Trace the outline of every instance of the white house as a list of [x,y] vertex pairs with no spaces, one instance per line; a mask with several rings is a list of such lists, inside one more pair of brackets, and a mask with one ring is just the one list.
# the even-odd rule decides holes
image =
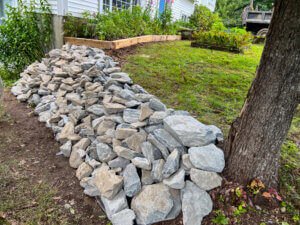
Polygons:
[[[206,6],[213,11],[215,7],[216,0],[47,0],[51,6],[53,15],[53,47],[60,48],[63,44],[63,16],[69,14],[77,17],[81,17],[83,13],[87,11],[91,13],[103,13],[108,10],[111,11],[115,8],[119,8],[119,9],[131,7],[135,5],[139,5],[144,8],[150,5],[152,10],[153,14],[163,12],[166,6],[169,5],[171,8],[173,15],[173,20],[187,20],[188,18],[193,12],[196,4],[201,4]],[[6,5],[17,6],[18,0],[0,0],[0,24],[1,22],[1,18],[5,17],[5,13]],[[28,2],[31,0],[23,0]]]
[[[192,14],[194,10],[195,4],[201,4],[207,6],[210,10],[214,11],[216,2],[216,0],[48,0],[48,1],[52,7],[53,14],[62,16],[68,14],[66,13],[71,13],[72,15],[80,17],[83,12],[88,11],[92,13],[103,12],[107,10],[111,10],[114,8],[126,8],[130,7],[134,5],[141,5],[142,7],[146,7],[150,4],[153,11],[162,12],[166,6],[166,4],[171,4],[171,8],[173,13],[173,19],[178,20],[182,19],[185,20]],[[0,17],[3,17],[5,13],[5,5],[8,4],[13,6],[17,5],[17,0],[0,0]]]

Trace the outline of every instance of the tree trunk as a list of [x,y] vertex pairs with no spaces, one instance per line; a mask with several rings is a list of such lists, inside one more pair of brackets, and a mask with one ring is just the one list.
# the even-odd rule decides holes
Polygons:
[[225,145],[225,155],[227,163],[227,167],[225,173],[230,179],[245,184],[254,178],[259,178],[268,186],[278,187],[278,174],[281,146],[289,129],[293,116],[300,101],[300,9],[299,0],[276,0],[275,7],[265,46],[256,76],[249,91],[243,108],[239,117],[235,120],[230,129],[228,139]]

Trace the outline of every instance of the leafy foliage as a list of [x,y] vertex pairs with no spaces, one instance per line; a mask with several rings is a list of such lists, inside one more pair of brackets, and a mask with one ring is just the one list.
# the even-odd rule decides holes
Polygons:
[[23,3],[23,1],[19,0],[18,3],[18,7],[14,7],[8,6],[7,14],[7,18],[5,18],[2,25],[0,25],[0,61],[6,70],[13,71],[13,74],[20,72],[25,66],[42,57],[49,46],[51,41],[51,11],[47,0],[39,0],[37,3],[35,0],[31,0],[28,4]]
[[213,47],[222,48],[226,49],[230,51],[241,51],[241,52],[246,48],[250,46],[252,42],[252,35],[242,29],[241,29],[236,28],[231,31],[213,31],[215,30],[204,32],[197,32],[194,36],[195,41],[193,42],[197,45],[206,45],[209,47]]
[[67,36],[71,37],[90,38],[96,38],[96,29],[97,19],[95,14],[93,15],[88,12],[84,12],[82,18],[72,16],[72,14],[68,14],[65,18],[64,25],[64,35]]
[[130,9],[114,10],[111,12],[107,12],[103,14],[91,15],[86,13],[83,19],[74,17],[70,15],[67,16],[64,26],[65,35],[74,37],[97,38],[103,40],[113,40],[151,34],[177,34],[178,24],[172,22],[172,15],[171,10],[167,7],[163,13],[152,18],[150,13],[151,13],[149,8],[143,9],[139,6],[135,6]]
[[218,14],[212,12],[206,7],[202,5],[196,5],[193,14],[189,17],[191,26],[195,28],[200,31],[210,31],[215,23],[219,23],[220,25],[221,20],[218,15]]

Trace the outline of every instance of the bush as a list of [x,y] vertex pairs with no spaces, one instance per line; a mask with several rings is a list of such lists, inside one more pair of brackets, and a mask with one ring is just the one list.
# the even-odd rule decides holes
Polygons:
[[168,8],[160,16],[156,15],[152,20],[150,13],[150,8],[143,9],[137,5],[131,9],[115,10],[111,12],[107,12],[106,14],[99,15],[98,21],[96,29],[99,39],[104,40],[113,40],[138,36],[144,35],[157,34],[177,34],[177,25],[174,23],[172,23],[172,17],[171,12]]
[[193,13],[190,17],[190,23],[192,27],[200,31],[210,31],[212,28],[214,24],[218,24],[220,27],[220,25],[222,22],[218,15],[218,14],[212,12],[206,7],[202,5],[196,5]]
[[83,18],[75,17],[70,14],[67,15],[64,19],[65,19],[64,24],[64,35],[67,36],[71,37],[88,38],[96,38],[96,33],[97,15],[95,14],[93,15],[88,12],[84,12],[83,14]]
[[251,33],[249,32],[234,29],[230,31],[215,31],[201,32],[201,31],[193,35],[195,40],[192,45],[195,46],[211,48],[227,50],[237,52],[243,52],[243,50],[251,45],[253,37]]
[[7,16],[4,20],[2,25],[0,25],[0,62],[6,70],[14,72],[12,74],[18,73],[23,70],[25,66],[42,57],[50,45],[51,39],[51,11],[47,0],[39,0],[39,8],[36,1],[32,0],[26,4],[19,0],[18,3],[18,7],[14,7],[8,6]]
[[69,15],[65,18],[64,31],[66,36],[89,38],[95,38],[103,40],[113,40],[151,34],[176,34],[178,29],[178,24],[172,22],[172,15],[170,9],[166,8],[165,12],[152,18],[150,13],[151,13],[149,8],[143,9],[139,6],[135,6],[130,9],[116,10],[102,14],[92,15],[85,13],[84,18],[77,18]]

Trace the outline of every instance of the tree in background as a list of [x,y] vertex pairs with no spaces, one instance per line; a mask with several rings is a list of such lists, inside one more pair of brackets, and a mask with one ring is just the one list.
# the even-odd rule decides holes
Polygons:
[[276,0],[274,12],[262,57],[260,63],[256,76],[249,91],[243,108],[239,116],[232,125],[229,134],[225,147],[225,152],[227,164],[226,174],[233,180],[244,184],[255,178],[261,179],[266,185],[276,187],[278,186],[278,172],[281,146],[289,129],[293,116],[300,101],[300,13],[299,0]]
[[[241,15],[243,11],[244,8],[250,4],[250,0],[217,0],[216,9],[216,11],[223,20],[224,24],[227,26],[241,26],[242,24]],[[256,6],[261,10],[271,10],[273,6],[274,0],[255,0],[254,2],[255,8]]]

